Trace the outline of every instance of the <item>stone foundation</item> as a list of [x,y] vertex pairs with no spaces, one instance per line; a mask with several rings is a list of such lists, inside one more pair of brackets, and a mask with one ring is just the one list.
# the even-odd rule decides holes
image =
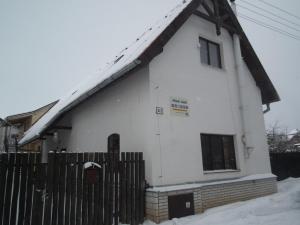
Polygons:
[[156,224],[169,219],[169,213],[168,196],[184,194],[189,193],[193,193],[194,205],[194,213],[198,214],[209,208],[219,206],[230,203],[247,200],[271,194],[276,193],[277,189],[276,177],[272,175],[262,175],[250,176],[238,179],[227,181],[181,185],[161,187],[151,188],[147,189],[146,196],[146,218],[155,222]]

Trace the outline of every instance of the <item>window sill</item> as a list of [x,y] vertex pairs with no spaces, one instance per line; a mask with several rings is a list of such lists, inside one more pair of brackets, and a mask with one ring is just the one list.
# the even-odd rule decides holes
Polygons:
[[235,170],[232,170],[229,169],[225,170],[218,170],[204,171],[204,174],[208,174],[221,173],[227,173],[240,172],[240,170],[239,169]]
[[222,66],[221,68],[219,67],[214,66],[206,64],[201,62],[201,65],[204,67],[214,70],[221,72],[226,72],[226,69]]

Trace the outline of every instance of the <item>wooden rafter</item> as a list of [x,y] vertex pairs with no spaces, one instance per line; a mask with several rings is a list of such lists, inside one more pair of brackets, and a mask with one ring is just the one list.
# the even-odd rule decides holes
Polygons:
[[[216,24],[217,22],[217,21],[214,17],[210,17],[207,15],[197,10],[197,11],[194,12],[194,15],[196,15],[204,19]],[[238,33],[237,29],[234,29],[236,28],[224,22],[221,22],[220,26],[226,29],[231,33]]]
[[211,1],[213,5],[213,10],[205,0],[200,3],[200,4],[206,12],[208,14],[203,13],[199,11],[195,11],[194,14],[208,20],[216,25],[216,31],[217,35],[220,35],[221,33],[221,27],[223,27],[230,31],[231,33],[236,32],[236,29],[232,26],[228,24],[226,24],[226,20],[230,18],[229,14],[226,9],[225,11],[222,7],[222,5],[220,1],[218,0],[213,0]]
[[214,12],[213,11],[207,3],[208,2],[204,1],[202,3],[203,8],[205,9],[209,16],[213,17],[214,16]]

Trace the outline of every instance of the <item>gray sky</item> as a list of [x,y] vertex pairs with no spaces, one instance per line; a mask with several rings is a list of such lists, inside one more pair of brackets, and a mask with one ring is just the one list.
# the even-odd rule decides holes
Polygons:
[[[0,0],[0,117],[32,110],[57,99],[86,77],[95,73],[122,49],[130,43],[149,26],[171,9],[173,5],[182,0],[112,0],[106,1],[102,0],[48,0],[44,1],[34,0],[19,1],[15,0]],[[272,110],[266,116],[267,126],[278,120],[281,126],[286,126],[290,128],[300,128],[300,99],[299,101],[300,91],[298,87],[300,79],[300,41],[286,37],[245,20],[240,20],[251,42],[279,93],[282,101],[271,105]],[[291,17],[264,4],[257,0],[237,0],[237,3],[253,9],[246,1],[253,3],[288,19],[299,25],[291,25],[300,31],[300,19]],[[300,14],[300,0],[264,0],[296,14]],[[277,24],[239,7],[239,12],[281,28],[300,36],[299,31]]]

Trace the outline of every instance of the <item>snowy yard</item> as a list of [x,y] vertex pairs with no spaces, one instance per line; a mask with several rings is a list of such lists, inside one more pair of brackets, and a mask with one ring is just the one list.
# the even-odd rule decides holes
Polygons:
[[[202,214],[164,222],[160,225],[261,225],[300,225],[300,178],[290,178],[280,182],[278,182],[278,193],[268,196],[252,200],[232,204],[214,208],[206,211]],[[143,225],[153,225],[151,221],[146,221]]]

